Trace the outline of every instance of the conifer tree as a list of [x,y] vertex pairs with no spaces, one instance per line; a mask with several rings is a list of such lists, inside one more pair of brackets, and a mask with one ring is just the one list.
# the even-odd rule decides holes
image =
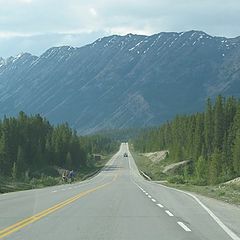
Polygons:
[[12,172],[12,179],[15,180],[17,179],[17,171],[16,162],[13,163]]
[[26,169],[25,156],[23,148],[20,146],[18,147],[17,156],[16,166],[17,172],[17,176],[19,177],[23,176],[24,172]]
[[206,110],[204,116],[204,133],[205,141],[206,155],[210,154],[212,152],[213,136],[214,127],[213,122],[213,115],[212,104],[210,99],[207,100],[207,105]]
[[224,117],[223,104],[223,100],[222,96],[218,96],[216,100],[214,111],[214,148],[218,148],[220,151],[222,148],[222,146],[224,134]]
[[219,177],[221,170],[221,165],[220,161],[221,157],[221,153],[220,153],[219,149],[215,148],[214,153],[212,154],[210,158],[209,175],[209,183],[213,185],[218,183],[219,179]]
[[240,128],[237,132],[235,142],[234,140],[233,151],[233,163],[234,171],[236,175],[236,176],[240,176]]
[[204,184],[202,185],[206,184],[207,175],[206,170],[207,166],[206,165],[206,161],[201,155],[198,159],[196,166],[196,171],[195,169],[196,175],[196,177],[198,184]]
[[66,166],[68,169],[72,169],[72,158],[70,152],[68,152],[66,158]]

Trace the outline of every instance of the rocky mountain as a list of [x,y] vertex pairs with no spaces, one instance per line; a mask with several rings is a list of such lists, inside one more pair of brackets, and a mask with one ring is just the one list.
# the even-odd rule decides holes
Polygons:
[[129,34],[125,36],[111,36],[100,39],[91,44],[79,48],[75,48],[67,46],[50,48],[39,57],[26,53],[6,59],[0,58],[0,115],[15,115],[22,110],[28,113],[41,113],[55,123],[67,121],[81,133],[89,133],[103,129],[155,125],[172,118],[176,113],[187,113],[202,110],[207,97],[213,97],[218,94],[240,96],[240,37],[235,38],[213,37],[203,32],[197,31],[177,33],[173,32],[161,33],[150,36],[146,36]]

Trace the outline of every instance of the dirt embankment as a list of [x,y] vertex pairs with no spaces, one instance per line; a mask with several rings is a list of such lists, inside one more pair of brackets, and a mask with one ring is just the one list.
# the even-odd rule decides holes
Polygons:
[[141,154],[146,157],[150,160],[155,163],[159,162],[165,159],[169,153],[167,150],[162,151],[152,152]]
[[224,183],[225,184],[233,184],[240,185],[240,177],[238,177],[236,178],[231,180]]
[[191,161],[187,160],[184,160],[186,161],[180,161],[182,162],[175,163],[168,165],[164,168],[163,173],[166,173],[171,171],[172,172],[173,172],[180,168],[185,166]]

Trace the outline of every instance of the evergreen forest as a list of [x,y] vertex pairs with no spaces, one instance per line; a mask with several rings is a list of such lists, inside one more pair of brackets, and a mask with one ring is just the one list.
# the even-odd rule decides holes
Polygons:
[[179,162],[185,160],[189,160],[190,164],[184,169],[184,178],[193,180],[197,184],[203,185],[220,183],[236,177],[240,176],[240,101],[233,97],[225,98],[219,95],[214,102],[208,99],[206,103],[206,107],[204,112],[188,115],[178,115],[172,120],[158,127],[144,130],[134,141],[134,148],[140,152],[152,152],[162,150],[169,150],[168,158],[173,162]]
[[[102,135],[82,136],[78,136],[76,131],[70,128],[67,123],[55,126],[51,125],[47,119],[40,116],[39,114],[31,116],[27,116],[24,112],[20,112],[17,117],[4,117],[4,119],[0,121],[0,177],[11,177],[15,179],[21,179],[35,177],[34,173],[40,170],[49,169],[54,166],[65,169],[72,169],[77,170],[86,167],[89,159],[93,153],[108,154],[117,150],[118,144],[109,138]],[[47,175],[51,175],[51,171],[45,174]]]

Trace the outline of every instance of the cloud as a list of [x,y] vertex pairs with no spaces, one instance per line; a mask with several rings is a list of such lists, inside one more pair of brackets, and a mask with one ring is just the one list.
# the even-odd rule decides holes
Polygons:
[[92,16],[95,16],[93,17],[97,16],[97,12],[95,8],[90,8],[89,10]]
[[29,4],[30,4],[34,1],[32,0],[17,0],[18,3]]
[[40,35],[36,33],[35,34],[31,33],[17,32],[7,32],[4,31],[0,32],[0,40],[1,38],[6,39],[18,37],[31,37],[35,35]]
[[[130,32],[138,34],[152,34],[163,31],[185,31],[193,29],[206,31],[208,34],[232,37],[240,35],[240,30],[239,26],[240,18],[240,4],[239,0],[222,1],[216,0],[132,0],[103,0],[99,1],[95,0],[9,0],[0,0],[0,38],[2,45],[0,45],[0,56],[7,53],[4,48],[10,39],[20,41],[18,46],[27,46],[27,38],[30,42],[28,51],[33,52],[41,52],[36,44],[32,44],[32,41],[39,39],[44,42],[42,52],[46,46],[51,47],[51,44],[56,44],[60,43],[81,45],[85,43],[81,38],[91,41],[95,38],[110,34],[119,34],[124,35]],[[41,38],[40,35],[45,37],[46,39]],[[54,41],[49,38],[53,36]]]

